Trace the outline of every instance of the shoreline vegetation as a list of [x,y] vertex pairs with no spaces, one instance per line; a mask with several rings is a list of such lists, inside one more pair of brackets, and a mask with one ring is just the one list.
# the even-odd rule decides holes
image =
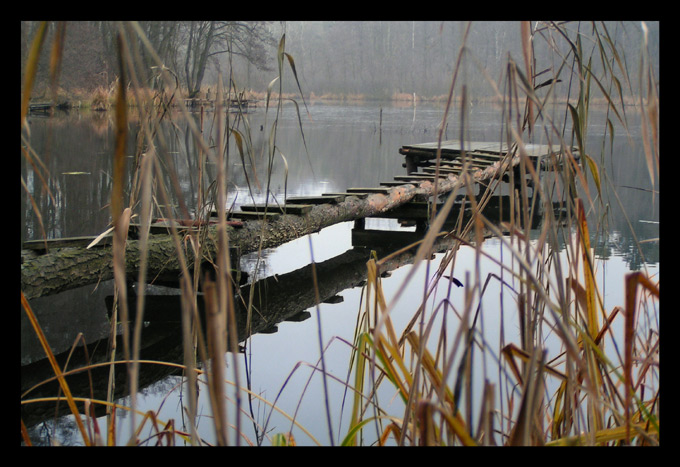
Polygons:
[[[115,81],[109,89],[101,86],[91,91],[80,90],[68,91],[60,89],[55,93],[47,91],[31,98],[30,104],[49,103],[61,108],[100,111],[106,111],[115,109],[115,93],[117,86]],[[449,95],[424,96],[413,93],[395,92],[388,98],[359,94],[316,93],[311,91],[304,99],[310,104],[319,103],[338,103],[359,104],[365,102],[384,102],[391,105],[408,107],[421,104],[437,104],[446,105]],[[301,98],[298,93],[283,93],[279,96],[276,92],[267,93],[248,89],[236,92],[233,89],[228,98],[231,102],[254,103],[259,105],[268,99],[274,103],[279,97],[283,100],[292,100]],[[180,107],[176,96],[166,91],[160,91],[149,88],[135,90],[145,102],[151,101],[158,105],[163,104],[172,108]],[[209,108],[215,106],[216,98],[215,86],[208,86],[191,99],[185,89],[179,92],[179,97],[186,102],[192,101]],[[470,105],[484,104],[502,106],[502,98],[498,96],[481,96],[483,97],[466,98]],[[627,108],[634,109],[640,106],[640,99],[634,96],[623,96],[623,105]],[[554,97],[545,104],[577,104],[577,98]],[[608,105],[609,101],[605,98],[592,97],[589,105]],[[126,104],[131,108],[137,107],[137,101],[133,92]],[[462,101],[462,96],[454,95],[451,102],[459,105]]]

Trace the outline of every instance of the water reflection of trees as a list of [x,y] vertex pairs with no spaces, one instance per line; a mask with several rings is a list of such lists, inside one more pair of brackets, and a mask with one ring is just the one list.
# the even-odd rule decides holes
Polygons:
[[614,256],[622,256],[630,271],[637,271],[643,269],[646,264],[658,264],[660,260],[658,237],[658,227],[654,233],[652,228],[641,228],[636,229],[636,237],[628,235],[621,235],[617,232],[606,235],[606,238],[599,238],[594,245],[594,249],[596,257],[603,260],[607,260]]
[[[598,192],[592,177],[589,178],[590,196],[594,198],[595,205],[604,208],[600,211],[595,210],[589,218],[595,252],[601,259],[607,259],[613,256],[621,256],[631,270],[640,270],[645,265],[659,262],[659,185],[657,177],[653,185],[645,159],[644,152],[639,139],[633,139],[639,144],[631,144],[627,136],[619,136],[610,141],[608,136],[596,135],[591,137],[589,144],[592,149],[591,155],[601,162],[599,168],[602,181],[602,197],[595,198]],[[635,124],[631,121],[631,127],[636,128]],[[631,120],[639,117],[633,114]]]
[[22,177],[28,182],[28,189],[39,211],[39,216],[25,193],[22,189],[23,239],[43,238],[39,219],[40,215],[48,238],[88,235],[96,235],[105,229],[109,221],[108,205],[110,200],[111,178],[111,149],[112,139],[110,127],[106,132],[101,131],[98,120],[69,115],[57,118],[32,118],[30,125],[30,146],[45,167],[42,171],[35,172],[23,156],[21,162]]

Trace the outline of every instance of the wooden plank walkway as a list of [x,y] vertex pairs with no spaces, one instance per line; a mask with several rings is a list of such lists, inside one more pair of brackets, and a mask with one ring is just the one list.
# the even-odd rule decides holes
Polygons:
[[[288,197],[284,205],[271,204],[266,207],[268,220],[276,219],[280,214],[306,215],[314,205],[339,203],[344,201],[347,196],[355,196],[362,199],[374,194],[388,194],[392,188],[405,185],[417,185],[426,181],[435,182],[437,169],[432,161],[437,157],[437,148],[441,146],[441,156],[438,179],[444,181],[451,175],[460,176],[465,166],[470,171],[488,169],[506,157],[508,150],[508,144],[496,142],[467,142],[463,144],[458,140],[447,140],[439,144],[435,142],[407,145],[400,148],[399,153],[405,156],[406,161],[407,175],[396,175],[391,181],[380,182],[378,187],[350,187],[343,193],[324,193],[320,196],[298,197]],[[428,217],[428,210],[419,198],[377,216],[407,220],[422,220]],[[245,220],[260,220],[264,218],[265,205],[250,204],[240,206],[241,211],[230,213],[230,218]],[[523,147],[534,164],[541,157],[558,154],[554,147],[546,145],[528,144]],[[359,220],[358,228],[364,220]],[[574,153],[577,148],[570,148]]]
[[[319,196],[298,196],[288,197],[283,205],[246,204],[240,206],[240,211],[227,213],[229,218],[245,221],[266,219],[271,220],[278,218],[281,214],[304,216],[316,205],[342,203],[348,195],[363,199],[375,193],[387,194],[391,188],[408,184],[417,184],[427,181],[434,182],[436,169],[431,162],[436,157],[438,142],[404,145],[398,151],[414,164],[406,175],[398,175],[391,181],[380,182],[379,187],[351,187],[342,193],[324,193]],[[463,144],[458,140],[448,140],[441,143],[441,160],[439,170],[439,179],[445,179],[450,175],[460,176],[464,163],[461,159],[465,151],[465,161],[470,169],[486,169],[503,158],[508,150],[507,144],[495,142],[467,142]],[[40,250],[68,247],[84,247],[96,237],[74,237],[59,239],[35,240],[24,242],[23,249]],[[556,153],[551,146],[529,144],[524,146],[530,157],[535,158]],[[158,222],[151,225],[151,234],[157,235],[168,234],[171,229],[167,222]],[[394,215],[402,215],[413,211],[412,205],[395,211]],[[130,236],[135,237],[140,226],[130,225]],[[112,244],[108,235],[98,243],[102,246]],[[187,226],[176,225],[181,230],[187,230]],[[212,212],[213,217],[217,216],[217,212]],[[420,218],[421,214],[414,216]]]
[[[235,212],[228,212],[229,242],[245,254],[259,248],[274,248],[281,244],[341,222],[353,221],[359,229],[366,218],[379,217],[402,219],[415,218],[414,222],[426,223],[429,216],[429,206],[421,202],[431,202],[433,195],[444,196],[463,183],[485,183],[492,179],[503,179],[508,170],[516,170],[521,159],[515,155],[512,160],[505,158],[500,143],[486,142],[466,143],[466,163],[461,165],[462,146],[448,140],[443,147],[438,179],[431,161],[436,158],[437,144],[433,143],[405,146],[398,151],[406,157],[407,174],[397,176],[374,187],[351,187],[340,193],[323,193],[319,196],[291,196],[282,204],[272,203],[266,206],[259,204],[243,205]],[[88,284],[97,277],[103,280],[113,277],[110,256],[110,251],[111,238],[103,238],[98,246],[107,248],[84,249],[94,237],[25,242],[22,251],[22,289],[27,297],[41,296]],[[96,264],[96,273],[89,272],[71,280],[67,285],[50,283],[50,278],[41,276],[36,271],[44,270],[47,264],[55,271],[66,270],[72,266],[74,253],[79,263]],[[169,224],[153,224],[150,244],[162,254],[174,250],[174,242],[168,234]],[[126,254],[127,269],[135,272],[139,262],[139,246],[136,241],[138,227],[131,225]],[[166,263],[157,266],[158,272],[149,268],[148,273],[152,275],[167,270],[176,270],[180,265],[171,253]],[[198,227],[193,220],[172,220],[174,228],[192,230]],[[543,156],[553,153],[548,146],[529,145],[526,151]],[[216,243],[208,237],[205,254],[211,255],[217,252]],[[467,167],[471,178],[461,179],[462,168]],[[75,253],[65,251],[65,247],[81,248]],[[262,229],[261,221],[269,222],[267,229]],[[214,224],[217,219],[210,219],[207,224]]]
[[[436,169],[431,161],[436,158],[438,142],[431,142],[403,146],[399,150],[413,165],[406,175],[397,175],[390,181],[380,182],[378,187],[351,187],[341,193],[324,193],[319,196],[298,196],[288,197],[283,205],[246,204],[240,206],[240,211],[228,212],[228,218],[244,221],[259,220],[273,220],[284,214],[303,216],[309,213],[315,205],[342,203],[348,195],[363,199],[375,193],[387,194],[391,188],[408,184],[417,184],[427,181],[434,182]],[[448,140],[441,143],[441,160],[439,170],[439,179],[445,179],[450,175],[459,176],[463,169],[462,155],[464,149],[466,157],[465,161],[470,169],[486,169],[503,158],[508,149],[507,144],[495,142],[466,142],[462,144],[457,140]],[[68,247],[85,247],[96,237],[74,237],[58,239],[24,241],[23,248],[37,251]],[[524,147],[532,158],[556,153],[550,146],[529,144]],[[152,235],[169,234],[170,227],[167,222],[152,223],[150,231]],[[409,212],[415,212],[413,203],[408,203],[412,205],[394,211],[394,216],[403,216]],[[135,238],[140,226],[130,225],[130,238]],[[111,245],[110,235],[101,239],[99,246]],[[181,230],[186,230],[188,226],[176,225]],[[423,214],[418,214],[413,217],[420,218]],[[418,213],[422,212],[422,207],[418,207]],[[212,212],[213,217],[217,216],[217,212]],[[381,217],[390,215],[386,212]]]
[[[462,143],[458,140],[448,140],[441,143],[441,148],[442,158],[449,159],[458,158],[464,150],[466,154],[483,157],[501,157],[509,152],[507,143],[491,142],[467,142]],[[424,158],[435,158],[438,145],[438,142],[432,142],[404,146],[398,151],[403,155],[417,155]],[[525,144],[524,147],[527,153],[531,157],[537,157],[559,152],[559,146],[554,146],[538,144]]]
[[[475,167],[484,167],[504,158],[509,150],[507,143],[493,142],[472,142],[456,140],[446,140],[441,143],[440,154],[443,167],[454,167],[463,163],[463,154],[468,162]],[[398,152],[406,157],[405,166],[409,174],[417,169],[418,167],[432,165],[437,156],[437,150],[440,143],[434,142],[401,146]],[[544,159],[543,166],[548,163],[549,156],[555,156],[561,160],[560,146],[539,144],[525,144],[523,148],[536,167],[538,161]],[[578,159],[577,148],[573,147],[569,149]]]

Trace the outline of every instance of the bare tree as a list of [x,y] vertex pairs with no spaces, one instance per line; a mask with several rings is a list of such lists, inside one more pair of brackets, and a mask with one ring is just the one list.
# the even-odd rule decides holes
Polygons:
[[[138,24],[151,46],[165,65],[175,71],[192,97],[198,93],[211,63],[217,63],[217,59],[220,55],[229,53],[242,57],[250,64],[255,65],[258,70],[268,70],[269,46],[276,44],[266,22],[185,21],[142,21]],[[120,27],[112,22],[96,22],[101,35],[102,41],[110,57],[115,57],[115,37]],[[140,53],[148,68],[156,65],[144,47],[139,47]]]
[[227,22],[209,21],[197,22],[191,21],[183,25],[181,34],[182,42],[186,47],[175,52],[184,55],[183,77],[190,97],[194,96],[199,92],[210,59],[222,54],[232,54],[236,56],[241,56],[261,70],[268,70],[268,52],[267,47],[276,44],[265,22]]

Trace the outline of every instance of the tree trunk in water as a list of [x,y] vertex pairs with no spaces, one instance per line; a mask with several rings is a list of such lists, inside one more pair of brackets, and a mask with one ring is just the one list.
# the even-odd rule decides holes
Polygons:
[[[419,196],[432,196],[435,192],[435,185],[428,180],[417,185],[407,184],[391,188],[384,194],[378,193],[369,195],[363,199],[349,195],[341,203],[316,205],[304,216],[284,214],[270,220],[244,222],[242,227],[226,226],[230,247],[238,249],[241,254],[272,248],[338,223],[381,215]],[[25,260],[21,266],[21,290],[28,299],[52,294],[113,278],[112,250],[110,246],[95,247],[88,249],[82,248],[66,248]],[[168,271],[182,273],[175,241],[171,235],[150,235],[148,243],[147,281],[163,273],[167,277]],[[128,240],[126,248],[126,270],[129,280],[136,280],[142,252],[138,240]],[[211,224],[207,230],[202,246],[202,256],[207,259],[214,259],[217,251],[217,227]],[[436,187],[436,194],[444,194],[464,185],[464,180],[452,175],[441,179]],[[483,181],[498,177],[499,162],[483,170],[478,170],[471,175],[471,182]],[[179,240],[185,259],[190,270],[194,261],[194,254],[189,242]]]

